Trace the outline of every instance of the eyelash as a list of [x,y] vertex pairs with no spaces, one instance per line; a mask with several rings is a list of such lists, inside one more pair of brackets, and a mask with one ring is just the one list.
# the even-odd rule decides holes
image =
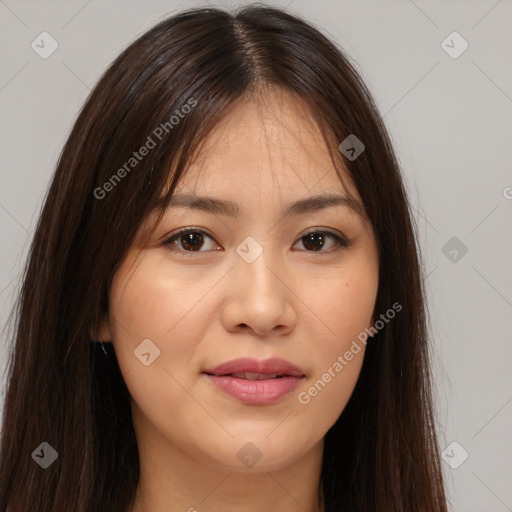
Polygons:
[[[321,255],[326,255],[337,251],[343,248],[347,248],[351,245],[349,241],[343,237],[330,231],[311,229],[298,238],[297,242],[311,233],[327,235],[334,239],[336,245],[328,250],[311,251],[305,250],[305,252]],[[204,230],[192,227],[186,227],[168,237],[162,242],[162,245],[167,247],[171,250],[178,253],[187,254],[206,253],[212,251],[189,251],[180,249],[175,247],[173,241],[186,233],[199,233],[208,237],[215,241],[213,237],[206,232]]]

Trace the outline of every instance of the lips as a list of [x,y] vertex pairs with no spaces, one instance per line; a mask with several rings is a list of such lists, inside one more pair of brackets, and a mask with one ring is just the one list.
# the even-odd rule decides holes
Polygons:
[[208,378],[219,390],[243,403],[253,405],[265,405],[275,402],[284,397],[296,388],[305,376],[301,368],[287,361],[277,358],[272,358],[261,361],[249,358],[241,358],[224,363],[216,367],[208,369],[203,372]]
[[271,358],[264,360],[258,360],[251,358],[240,358],[222,364],[213,368],[206,370],[203,372],[211,375],[222,376],[230,375],[239,378],[243,378],[247,380],[259,380],[287,376],[300,377],[304,376],[304,372],[297,366],[285,360],[278,358]]
[[263,373],[245,372],[234,372],[226,375],[236,378],[248,380],[265,380],[277,378],[281,378],[285,375],[275,373],[267,374]]

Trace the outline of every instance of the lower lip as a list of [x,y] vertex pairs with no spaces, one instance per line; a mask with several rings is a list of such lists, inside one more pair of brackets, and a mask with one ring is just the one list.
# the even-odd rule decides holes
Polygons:
[[296,377],[290,376],[272,379],[262,380],[249,380],[237,378],[229,376],[219,376],[206,374],[210,380],[217,388],[244,403],[252,405],[266,405],[277,401],[296,389],[303,377]]

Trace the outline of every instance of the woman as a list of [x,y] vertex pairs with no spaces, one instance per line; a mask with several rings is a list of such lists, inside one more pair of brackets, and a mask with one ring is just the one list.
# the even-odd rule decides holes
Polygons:
[[430,382],[426,313],[420,260],[409,205],[391,143],[367,88],[343,54],[312,25],[279,9],[254,5],[229,13],[214,8],[189,10],[164,20],[130,45],[107,70],[84,105],[60,157],[31,248],[15,320],[17,327],[10,364],[1,443],[0,509],[4,510],[157,512],[170,510],[403,511],[447,511],[437,445]]

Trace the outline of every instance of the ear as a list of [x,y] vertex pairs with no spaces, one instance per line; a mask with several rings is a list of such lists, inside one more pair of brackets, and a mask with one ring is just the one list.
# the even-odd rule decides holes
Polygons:
[[107,313],[102,319],[99,326],[95,330],[92,326],[89,331],[90,339],[94,341],[103,342],[112,342],[112,334],[109,321],[109,317]]
[[371,321],[369,325],[368,326],[368,330],[371,327],[375,328],[375,324],[378,318],[376,314],[375,309],[374,310],[371,317]]

